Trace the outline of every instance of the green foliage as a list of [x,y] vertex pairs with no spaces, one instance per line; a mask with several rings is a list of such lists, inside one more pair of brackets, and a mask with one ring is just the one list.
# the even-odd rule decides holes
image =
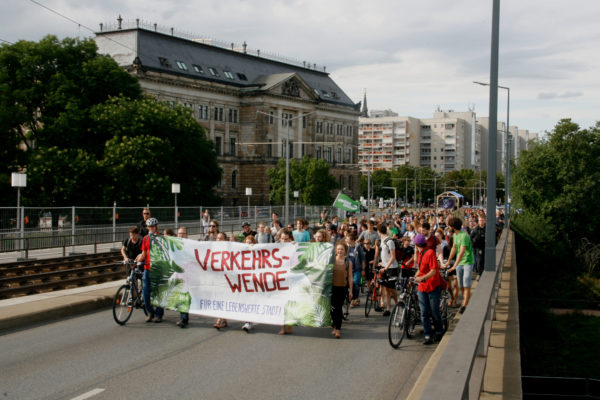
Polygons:
[[[180,183],[182,191],[178,198],[180,204],[215,204],[220,202],[213,190],[221,175],[213,145],[206,137],[204,131],[186,108],[171,107],[142,98],[140,86],[137,79],[122,69],[108,56],[98,55],[94,40],[69,38],[59,41],[55,36],[48,36],[37,43],[24,41],[0,47],[0,138],[3,144],[0,150],[0,183],[9,182],[10,172],[25,169],[28,174],[28,187],[23,193],[23,205],[93,205],[118,203],[123,205],[156,204],[171,204],[170,182]],[[0,199],[4,204],[13,203],[13,193],[2,192]],[[19,150],[20,142],[28,151]]]
[[[334,189],[338,187],[337,181],[329,172],[329,164],[323,160],[317,160],[306,156],[301,160],[291,159],[289,168],[290,174],[290,198],[297,189],[300,193],[299,201],[304,204],[312,205],[331,204],[333,199],[330,193]],[[266,171],[271,184],[270,201],[274,204],[285,204],[285,159],[280,159],[276,167],[271,168]]]
[[53,36],[47,36],[39,42],[20,41],[13,45],[3,45],[0,49],[0,85],[3,89],[0,96],[0,107],[3,111],[2,118],[9,117],[0,126],[10,131],[2,131],[3,136],[10,132],[22,140],[28,148],[57,146],[61,148],[74,147],[84,149],[91,154],[100,149],[106,140],[98,140],[87,133],[92,126],[88,113],[90,107],[106,100],[111,96],[122,96],[130,98],[137,98],[141,96],[141,89],[136,79],[120,68],[110,57],[98,55],[95,43],[92,39],[79,39],[67,38],[61,41]]
[[[217,184],[222,172],[217,162],[213,143],[207,139],[204,130],[187,109],[179,106],[173,107],[147,99],[132,101],[121,98],[114,98],[95,107],[91,113],[98,132],[109,132],[115,137],[108,141],[104,153],[104,165],[108,167],[109,183],[116,190],[109,189],[105,194],[105,201],[110,203],[115,199],[119,204],[130,205],[140,204],[137,199],[143,198],[155,204],[168,204],[173,200],[169,184],[175,182],[181,184],[181,192],[178,196],[178,202],[183,205],[188,204],[215,204],[219,201],[213,189]],[[140,189],[141,193],[131,194],[118,189],[123,187],[130,191]],[[124,179],[128,184],[115,182],[116,179]],[[149,181],[133,184],[133,179]],[[127,178],[124,174],[132,175]]]
[[169,141],[151,136],[142,135],[135,137],[115,137],[109,140],[106,144],[104,157],[100,164],[106,175],[106,183],[102,188],[104,196],[104,203],[108,204],[114,200],[114,194],[120,195],[116,200],[123,205],[135,205],[152,203],[167,204],[173,199],[170,190],[169,172],[173,170],[173,158],[174,150]]
[[82,149],[62,149],[54,146],[52,147],[36,149],[31,158],[28,167],[28,182],[27,187],[24,191],[24,203],[30,203],[34,197],[39,204],[51,204],[57,206],[88,205],[98,205],[97,194],[100,190],[97,184],[103,180],[95,158]]
[[597,241],[597,227],[600,223],[600,209],[598,205],[600,195],[600,123],[589,129],[581,129],[569,119],[563,119],[556,126],[549,136],[548,140],[541,142],[530,150],[521,152],[518,163],[513,170],[511,191],[514,208],[521,208],[528,214],[532,214],[530,220],[536,219],[545,223],[545,230],[551,231],[558,238],[573,248],[584,238]]

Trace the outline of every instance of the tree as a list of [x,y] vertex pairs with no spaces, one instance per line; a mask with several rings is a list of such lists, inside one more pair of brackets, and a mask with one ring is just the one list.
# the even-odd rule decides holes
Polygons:
[[[124,98],[114,98],[93,108],[91,115],[97,132],[111,132],[114,137],[107,143],[102,164],[107,167],[111,183],[122,173],[135,173],[139,180],[144,180],[146,174],[156,174],[155,187],[143,188],[143,183],[130,188],[143,192],[144,197],[148,196],[152,203],[168,204],[167,199],[171,199],[170,186],[164,187],[164,182],[181,184],[180,204],[204,204],[209,205],[218,203],[218,198],[214,190],[221,176],[221,170],[218,164],[213,142],[207,139],[204,130],[187,109],[180,106],[171,106],[146,99],[132,101]],[[124,194],[114,186],[115,192],[105,192],[105,201],[110,203],[114,200],[129,205],[139,204]],[[153,145],[150,155],[135,146],[146,146],[145,140],[139,140],[140,135],[150,140]],[[147,157],[154,161],[148,163]]]
[[[338,188],[337,180],[329,173],[329,164],[323,160],[318,160],[305,156],[302,160],[294,159],[290,160],[290,194],[297,189],[300,193],[300,201],[305,204],[312,205],[319,205],[330,204],[334,201],[331,195],[332,190]],[[285,204],[285,159],[280,159],[276,166],[267,170],[271,188],[270,195],[270,201],[274,204]]]
[[[511,185],[513,208],[522,208],[530,220],[530,224],[548,239],[563,241],[574,247],[585,238],[597,241],[597,228],[600,223],[600,209],[598,205],[600,198],[600,160],[600,122],[588,129],[581,129],[569,119],[562,119],[549,135],[548,139],[541,142],[530,150],[522,152],[513,170]],[[537,232],[531,232],[532,236],[541,237]]]
[[91,154],[101,155],[104,143],[110,138],[110,133],[105,132],[103,136],[98,138],[90,134],[91,122],[88,114],[90,107],[105,101],[111,96],[122,96],[133,99],[141,97],[141,89],[136,79],[118,66],[110,57],[97,54],[96,43],[91,39],[79,39],[67,38],[59,42],[55,36],[47,36],[39,42],[20,41],[12,45],[1,45],[0,50],[0,99],[2,138],[15,136],[30,150],[34,147],[41,147],[78,148],[87,150]]
[[103,180],[95,157],[91,155],[82,149],[62,149],[55,146],[37,149],[32,156],[28,165],[28,185],[24,192],[30,203],[33,198],[37,204],[57,206],[90,205],[97,205],[99,201],[98,193],[100,193]]

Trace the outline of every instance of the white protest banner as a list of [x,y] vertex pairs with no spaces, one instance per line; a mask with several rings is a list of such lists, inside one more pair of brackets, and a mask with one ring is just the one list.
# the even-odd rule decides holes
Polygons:
[[332,262],[333,246],[328,243],[283,243],[250,245],[241,243],[223,241],[203,242],[159,235],[151,235],[151,301],[153,305],[181,312],[251,322],[281,325],[298,325],[318,327],[331,325],[330,308],[333,267]]

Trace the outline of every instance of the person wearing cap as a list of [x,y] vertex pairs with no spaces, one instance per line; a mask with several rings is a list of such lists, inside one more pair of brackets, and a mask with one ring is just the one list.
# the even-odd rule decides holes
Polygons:
[[256,232],[251,230],[251,226],[249,222],[245,221],[242,225],[242,230],[243,228],[242,234],[244,237],[245,238],[248,236],[252,235],[252,236],[256,237],[257,233]]
[[164,313],[164,309],[160,307],[153,307],[150,301],[151,284],[150,273],[151,264],[150,259],[150,240],[156,235],[161,235],[158,226],[158,219],[150,217],[145,221],[148,229],[148,234],[143,238],[141,247],[142,252],[136,260],[144,262],[143,287],[143,297],[148,315],[145,322],[154,322],[158,323],[162,322],[162,318]]
[[[424,330],[424,335],[425,339],[423,343],[427,345],[434,343],[434,339],[439,341],[443,335],[443,330],[440,312],[441,284],[441,277],[439,273],[439,265],[437,259],[435,250],[431,249],[427,247],[427,238],[422,234],[417,234],[413,241],[418,259],[418,271],[414,281],[419,283],[417,290],[421,315],[421,319]],[[430,323],[433,318],[433,327]]]

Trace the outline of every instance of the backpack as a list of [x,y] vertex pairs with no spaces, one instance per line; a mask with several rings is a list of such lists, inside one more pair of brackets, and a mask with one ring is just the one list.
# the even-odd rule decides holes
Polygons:
[[388,237],[384,241],[385,245],[389,249],[388,245],[388,241],[390,240],[394,242],[395,248],[395,258],[397,263],[399,264],[402,262],[403,256],[403,246],[401,246],[401,242],[400,240]]

